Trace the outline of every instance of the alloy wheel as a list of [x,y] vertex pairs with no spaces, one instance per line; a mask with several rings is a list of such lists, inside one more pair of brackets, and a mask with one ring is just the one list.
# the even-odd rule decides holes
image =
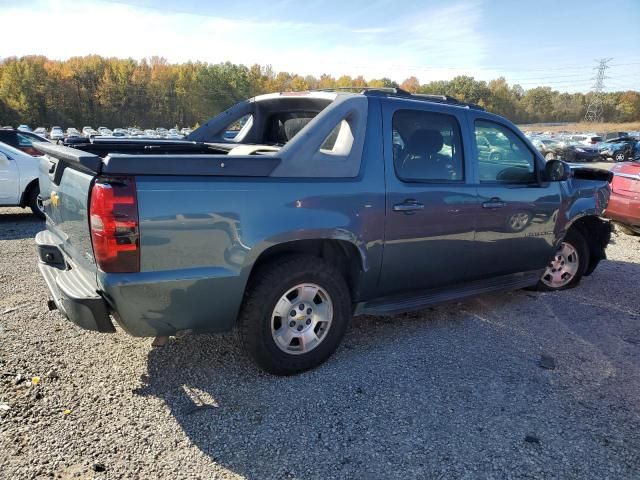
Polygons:
[[333,315],[333,304],[327,291],[318,285],[311,283],[303,283],[295,286],[287,291],[278,301],[271,316],[271,329],[272,337],[279,349],[288,354],[298,355],[307,353],[319,346],[326,337],[332,323]]
[[562,242],[554,257],[546,268],[541,280],[546,286],[557,289],[566,286],[574,279],[579,267],[579,256],[577,251],[570,243]]

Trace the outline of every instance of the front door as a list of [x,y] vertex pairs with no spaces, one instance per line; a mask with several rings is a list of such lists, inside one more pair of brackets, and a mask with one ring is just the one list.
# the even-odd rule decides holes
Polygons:
[[[475,148],[474,159],[477,163],[479,200],[472,266],[478,278],[536,270],[544,268],[554,252],[555,229],[558,210],[561,204],[560,182],[541,182],[539,173],[542,165],[524,141],[509,126],[477,117],[469,127],[474,130]],[[487,145],[490,145],[490,154],[487,154]]]
[[464,116],[425,102],[424,110],[418,105],[412,109],[398,109],[394,101],[383,103],[384,136],[387,194],[385,239],[382,268],[379,285],[379,295],[385,295],[397,292],[442,287],[467,280],[469,273],[467,269],[474,236],[477,199],[475,186],[467,182],[468,173],[461,135],[461,125],[466,121]]

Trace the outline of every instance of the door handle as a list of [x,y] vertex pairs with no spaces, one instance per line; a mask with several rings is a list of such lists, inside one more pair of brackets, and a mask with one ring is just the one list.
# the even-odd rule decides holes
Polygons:
[[506,206],[506,202],[502,201],[499,197],[495,197],[493,198],[492,198],[488,201],[482,203],[482,207],[490,209],[501,208]]
[[424,208],[424,204],[419,203],[413,199],[406,199],[403,203],[395,204],[393,207],[393,211],[406,213],[410,214],[416,211]]

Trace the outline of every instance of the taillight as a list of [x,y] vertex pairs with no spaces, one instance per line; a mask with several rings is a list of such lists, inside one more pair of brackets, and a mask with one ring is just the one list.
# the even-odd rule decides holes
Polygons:
[[140,267],[139,223],[135,181],[133,177],[116,177],[107,179],[100,179],[94,184],[91,192],[90,207],[89,211],[91,236],[95,258],[98,266],[103,271],[109,273],[117,273],[138,272]]

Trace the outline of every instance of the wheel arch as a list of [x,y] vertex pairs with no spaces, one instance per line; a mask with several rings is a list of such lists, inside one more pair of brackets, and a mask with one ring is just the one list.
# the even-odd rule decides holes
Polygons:
[[578,230],[587,243],[589,250],[589,263],[584,276],[590,275],[595,269],[600,261],[606,258],[606,248],[611,238],[612,227],[610,222],[595,215],[583,215],[573,221],[569,226],[567,232],[573,229]]
[[23,207],[27,206],[26,202],[28,201],[29,196],[32,189],[39,186],[39,183],[38,178],[31,180],[23,191],[20,198],[19,206],[25,208]]
[[252,276],[260,269],[284,256],[300,254],[318,257],[338,268],[349,288],[351,297],[354,303],[359,296],[359,290],[362,276],[367,269],[366,258],[363,252],[352,242],[347,240],[330,238],[319,238],[315,239],[305,239],[286,241],[263,249],[252,264],[247,276],[246,287],[250,285]]

